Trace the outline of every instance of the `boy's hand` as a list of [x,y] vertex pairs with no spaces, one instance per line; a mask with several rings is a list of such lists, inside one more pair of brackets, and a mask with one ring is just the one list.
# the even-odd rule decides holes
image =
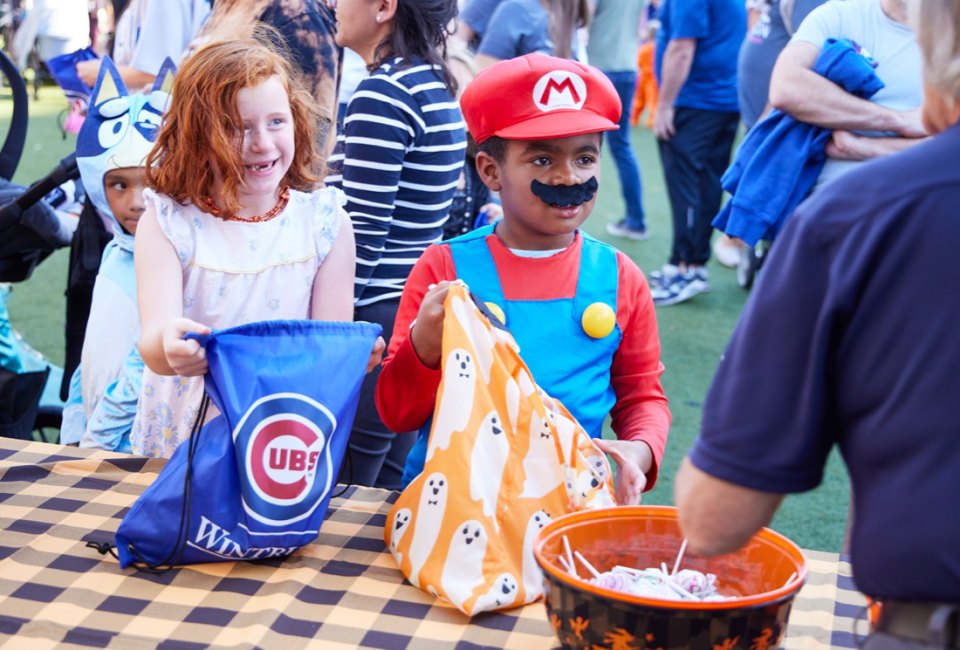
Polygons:
[[449,288],[453,283],[449,281],[442,281],[434,285],[430,285],[422,301],[415,321],[410,332],[411,342],[422,364],[430,368],[435,368],[439,367],[442,350],[442,335],[444,315],[444,304]]
[[641,441],[593,439],[594,444],[602,451],[612,457],[617,465],[617,472],[615,486],[615,497],[619,505],[638,505],[641,501],[641,496],[646,486],[646,472],[650,470],[653,460],[652,452],[649,446]]
[[172,319],[162,330],[162,343],[165,358],[170,367],[179,376],[199,376],[205,374],[208,366],[204,347],[196,340],[184,340],[183,336],[187,333],[210,334],[209,327],[185,318]]
[[382,336],[379,335],[373,346],[367,365],[366,372],[369,373],[381,363],[383,354],[386,348],[385,342]]

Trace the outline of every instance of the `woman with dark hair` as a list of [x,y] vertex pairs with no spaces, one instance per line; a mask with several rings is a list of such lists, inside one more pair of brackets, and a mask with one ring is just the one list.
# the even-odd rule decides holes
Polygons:
[[[455,82],[446,65],[446,38],[457,13],[456,0],[338,0],[336,43],[359,53],[372,73],[359,84],[349,103],[335,153],[330,159],[328,184],[341,187],[347,198],[346,208],[354,225],[357,253],[355,319],[380,323],[386,336],[390,335],[408,273],[426,247],[440,240],[464,160],[466,141],[464,124],[455,96]],[[350,457],[343,479],[358,484],[398,489],[407,452],[417,436],[396,436],[383,425],[375,408],[374,390],[378,369],[366,377],[350,443]]]

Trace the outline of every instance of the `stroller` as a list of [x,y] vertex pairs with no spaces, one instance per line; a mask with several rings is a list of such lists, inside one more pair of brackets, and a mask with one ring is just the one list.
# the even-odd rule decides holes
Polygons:
[[[10,181],[18,166],[24,145],[27,128],[28,99],[25,82],[6,53],[0,52],[0,69],[6,78],[13,96],[14,106],[10,127],[0,153],[0,280],[0,437],[32,439],[34,430],[38,430],[44,441],[48,439],[48,429],[59,429],[62,403],[59,393],[62,369],[52,364],[28,345],[10,326],[6,304],[10,293],[9,283],[22,282],[31,276],[35,268],[55,250],[70,244],[70,233],[64,230],[55,210],[42,199],[66,181],[80,177],[73,154],[64,159],[45,177],[26,189]],[[55,441],[58,435],[55,430],[48,441]]]

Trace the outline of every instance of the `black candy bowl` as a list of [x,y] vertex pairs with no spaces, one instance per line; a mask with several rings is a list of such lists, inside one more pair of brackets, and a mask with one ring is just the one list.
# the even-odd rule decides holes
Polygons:
[[672,567],[682,542],[675,508],[660,506],[632,506],[583,511],[559,517],[541,530],[534,544],[534,554],[544,576],[545,602],[550,623],[565,648],[626,648],[660,650],[718,650],[778,648],[784,636],[793,599],[807,578],[807,563],[800,549],[785,537],[764,527],[745,547],[735,553],[712,558],[684,557],[680,567],[716,574],[718,591],[729,599],[721,601],[677,601],[631,595],[590,584],[588,571],[578,562],[581,579],[569,574],[558,559],[565,554],[563,537],[601,573],[619,565],[641,569],[665,564]]

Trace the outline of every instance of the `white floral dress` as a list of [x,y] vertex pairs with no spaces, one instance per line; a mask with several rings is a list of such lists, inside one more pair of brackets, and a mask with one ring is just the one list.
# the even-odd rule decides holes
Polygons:
[[[183,313],[185,317],[217,329],[263,320],[308,318],[313,284],[317,271],[331,249],[339,230],[344,196],[338,189],[328,188],[307,193],[291,190],[288,204],[278,216],[268,221],[255,223],[222,220],[200,210],[192,204],[180,205],[166,196],[145,189],[145,200],[154,206],[161,229],[177,251],[183,274]],[[131,436],[132,449],[135,454],[169,457],[180,443],[189,438],[203,395],[203,377],[158,376],[147,368],[144,372],[143,384]],[[217,410],[211,405],[208,421]]]

